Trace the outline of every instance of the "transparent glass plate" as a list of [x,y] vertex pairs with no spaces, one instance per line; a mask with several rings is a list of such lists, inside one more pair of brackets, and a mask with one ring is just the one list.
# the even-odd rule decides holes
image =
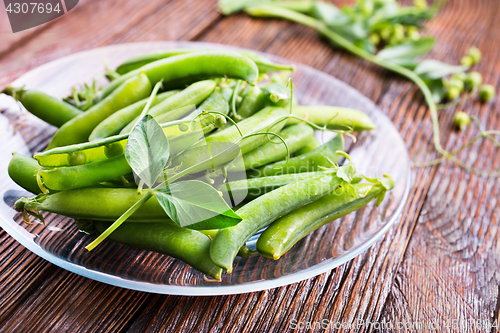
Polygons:
[[[377,125],[377,129],[357,135],[357,141],[347,140],[347,149],[359,170],[369,176],[391,175],[396,185],[378,208],[372,203],[360,210],[320,228],[299,242],[277,261],[257,255],[246,259],[236,257],[233,274],[223,274],[222,281],[216,282],[206,279],[204,275],[176,259],[152,252],[133,249],[107,240],[96,250],[89,253],[84,248],[94,237],[78,231],[72,219],[54,214],[46,214],[46,226],[37,221],[32,225],[23,224],[21,215],[12,208],[18,197],[29,195],[12,181],[7,174],[7,167],[13,151],[29,155],[44,149],[55,129],[23,110],[7,96],[0,96],[0,110],[6,109],[0,116],[0,195],[0,226],[25,247],[47,260],[63,268],[86,277],[116,286],[155,293],[185,295],[219,295],[252,292],[291,284],[317,275],[337,267],[365,251],[386,233],[392,225],[399,222],[403,208],[407,200],[411,184],[410,162],[404,142],[390,121],[372,102],[350,86],[330,76],[306,66],[298,64],[293,75],[294,93],[302,105],[334,105],[352,108],[366,112]],[[81,82],[91,82],[93,77],[103,72],[106,60],[112,68],[129,57],[156,50],[174,48],[202,48],[235,49],[230,47],[215,44],[180,42],[147,42],[109,46],[78,53],[50,62],[27,73],[12,84],[16,86],[24,85],[28,88],[37,89],[58,97],[69,95],[71,86]],[[288,63],[285,59],[266,55],[277,62]],[[256,236],[246,244],[255,247]]]

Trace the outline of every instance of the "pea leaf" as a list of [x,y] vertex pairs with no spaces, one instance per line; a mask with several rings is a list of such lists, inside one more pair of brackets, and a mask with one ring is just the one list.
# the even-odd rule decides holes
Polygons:
[[222,197],[220,193],[211,186],[201,181],[195,180],[190,180],[169,184],[166,188],[160,189],[155,191],[155,196],[162,207],[172,220],[180,226],[198,230],[211,229],[219,229],[233,226],[239,223],[242,219],[227,204]]
[[315,2],[315,3],[312,9],[312,16],[324,22],[332,30],[353,43],[361,39],[365,39],[368,35],[368,31],[363,20],[347,13],[343,10],[340,10],[332,4],[324,2]]
[[152,187],[168,162],[169,156],[169,143],[162,129],[155,119],[151,115],[147,114],[135,125],[129,136],[125,149],[125,156],[132,169],[141,179],[147,186]]
[[425,83],[428,87],[432,94],[432,96],[435,102],[438,103],[442,101],[444,97],[445,93],[445,89],[443,81],[440,77],[439,79],[431,80],[424,80]]
[[422,38],[416,41],[405,42],[395,46],[383,48],[377,55],[381,58],[402,66],[409,65],[414,62],[414,59],[429,52],[432,48],[434,46],[435,40],[434,38]]
[[444,77],[451,74],[463,72],[469,68],[466,66],[454,66],[440,61],[434,60],[423,60],[414,70],[414,72],[419,75],[423,79],[433,80]]
[[393,24],[400,24],[413,26],[422,27],[421,22],[428,19],[432,18],[437,11],[435,8],[423,9],[412,7],[400,7],[398,12],[391,16],[387,16],[385,19]]

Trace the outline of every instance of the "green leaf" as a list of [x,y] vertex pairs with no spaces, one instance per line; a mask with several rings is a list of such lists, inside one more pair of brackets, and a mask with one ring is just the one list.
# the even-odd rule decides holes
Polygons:
[[312,12],[312,16],[323,22],[332,30],[353,43],[361,39],[365,39],[368,35],[368,31],[363,20],[360,18],[354,17],[342,10],[340,10],[332,4],[324,2],[316,2],[313,7]]
[[132,169],[147,186],[152,187],[168,162],[169,156],[169,143],[161,127],[153,117],[148,114],[143,117],[134,127],[129,136],[125,149],[125,156]]
[[414,72],[419,75],[423,79],[433,80],[444,77],[451,74],[463,72],[469,68],[466,66],[454,66],[440,61],[434,60],[423,60],[414,70]]
[[444,97],[445,93],[445,89],[443,81],[440,77],[439,79],[433,80],[424,80],[425,83],[428,87],[432,94],[432,96],[435,102],[438,103],[442,101]]
[[431,50],[435,42],[435,38],[421,38],[420,40],[414,41],[405,42],[395,46],[383,48],[380,52],[376,55],[381,58],[392,62],[399,65],[404,65],[411,64],[414,59],[425,54]]
[[211,186],[201,181],[195,180],[190,180],[181,182],[170,184],[165,188],[155,191],[155,196],[165,211],[173,221],[183,227],[200,230],[209,229],[219,229],[233,226],[239,223],[242,219],[227,204],[223,199],[218,191]]
[[385,18],[385,19],[393,24],[400,24],[413,26],[422,27],[421,22],[428,19],[432,18],[437,11],[433,8],[425,9],[421,9],[413,7],[401,7],[399,11],[393,15]]

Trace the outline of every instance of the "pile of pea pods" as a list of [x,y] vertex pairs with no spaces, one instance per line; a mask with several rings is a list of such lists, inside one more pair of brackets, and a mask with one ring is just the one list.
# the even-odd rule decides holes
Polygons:
[[[124,153],[129,134],[145,111],[163,127],[177,130],[165,133],[169,143],[170,157],[168,163],[169,170],[189,170],[189,176],[213,173],[214,164],[226,173],[239,172],[246,176],[242,179],[226,181],[213,186],[225,198],[243,195],[243,202],[231,206],[241,219],[236,225],[220,229],[196,230],[174,224],[153,195],[122,224],[108,236],[109,240],[137,248],[170,255],[185,262],[205,274],[220,281],[223,270],[232,273],[235,256],[260,255],[277,260],[301,239],[322,226],[376,200],[377,206],[394,184],[389,175],[373,180],[360,175],[344,150],[344,136],[353,132],[374,130],[375,126],[369,116],[360,111],[332,106],[300,106],[294,97],[290,76],[294,66],[275,63],[260,55],[244,51],[174,49],[133,57],[107,73],[110,83],[90,93],[75,92],[67,99],[61,100],[38,91],[8,86],[3,92],[20,101],[30,113],[58,128],[45,150],[29,157],[14,152],[8,168],[9,176],[19,185],[36,196],[17,200],[15,207],[29,223],[29,215],[42,218],[41,212],[51,212],[74,218],[80,229],[102,233],[145,194],[138,189],[134,175]],[[200,160],[200,152],[205,144],[229,143],[237,146],[243,161],[239,164],[228,158]],[[323,143],[314,135],[320,131],[337,132],[332,139]],[[264,228],[253,251],[246,246],[246,241]]]

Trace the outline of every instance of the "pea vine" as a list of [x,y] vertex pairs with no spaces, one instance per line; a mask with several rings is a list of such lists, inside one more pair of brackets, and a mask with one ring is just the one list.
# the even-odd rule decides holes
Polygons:
[[[467,164],[456,157],[458,153],[481,138],[486,138],[495,143],[491,135],[498,135],[497,131],[481,131],[480,135],[456,151],[449,152],[441,146],[438,109],[453,106],[454,102],[443,105],[436,104],[445,99],[452,101],[459,97],[460,93],[465,92],[465,98],[473,96],[476,90],[482,102],[490,101],[496,93],[491,85],[481,85],[482,77],[478,72],[464,73],[473,65],[481,60],[481,52],[473,46],[461,60],[461,65],[455,66],[431,59],[423,60],[417,59],[430,51],[435,43],[435,39],[430,37],[421,37],[419,31],[422,27],[421,21],[432,18],[444,1],[437,1],[429,8],[425,0],[415,0],[414,6],[403,7],[391,0],[358,0],[355,6],[339,9],[332,4],[319,1],[228,0],[221,0],[218,5],[222,12],[227,15],[243,9],[249,16],[281,18],[313,28],[334,45],[375,64],[405,77],[415,83],[421,91],[428,106],[433,126],[433,143],[441,158],[422,166],[435,164],[448,160],[465,169],[483,176],[496,177],[500,176],[500,172],[487,172]],[[462,129],[470,122],[470,116],[461,113],[455,116],[455,124]]]

